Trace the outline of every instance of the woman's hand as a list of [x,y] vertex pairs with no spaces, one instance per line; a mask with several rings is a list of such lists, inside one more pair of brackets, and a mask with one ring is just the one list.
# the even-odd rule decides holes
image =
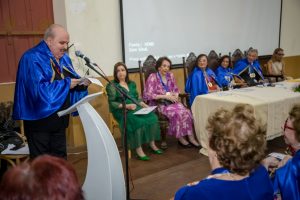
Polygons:
[[178,102],[178,96],[176,95],[165,95],[165,99],[166,99],[174,103]]
[[149,107],[146,103],[142,102],[141,101],[140,106],[143,106],[141,107],[145,108]]
[[277,168],[280,161],[276,158],[271,156],[268,157],[262,160],[261,164],[269,171],[275,168]]
[[137,106],[135,105],[137,104],[126,104],[126,109],[131,110],[135,110]]

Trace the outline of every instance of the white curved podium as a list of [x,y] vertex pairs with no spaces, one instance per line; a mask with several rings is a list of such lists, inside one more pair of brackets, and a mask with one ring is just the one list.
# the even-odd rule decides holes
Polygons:
[[87,96],[69,108],[63,111],[61,111],[57,114],[60,116],[74,112],[77,110],[81,119],[84,128],[88,152],[88,156],[87,171],[85,181],[83,185],[83,190],[85,194],[85,198],[88,200],[125,200],[126,196],[124,176],[120,156],[114,139],[110,131],[104,121],[95,110],[88,102],[89,101],[102,94],[102,92],[92,94]]

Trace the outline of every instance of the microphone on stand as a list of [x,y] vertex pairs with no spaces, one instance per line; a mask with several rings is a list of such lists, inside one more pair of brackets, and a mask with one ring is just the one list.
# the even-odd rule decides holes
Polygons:
[[77,50],[76,49],[75,54],[76,56],[81,58],[85,60],[87,64],[88,63],[92,64],[96,66],[97,66],[97,64],[92,62],[91,63],[91,59],[85,56],[81,51]]
[[[123,123],[124,125],[123,132],[125,140],[124,139],[125,157],[125,161],[126,181],[126,200],[130,200],[129,178],[128,151],[126,124],[127,113],[126,108],[126,104],[125,100],[128,99],[129,99],[134,103],[139,106],[139,102],[135,99],[126,93],[126,92],[115,85],[114,82],[110,81],[103,71],[96,63],[92,63],[91,60],[79,51],[75,51],[75,55],[85,60],[87,66],[99,75],[115,88],[117,92],[121,95],[122,99],[123,118]],[[100,70],[95,69],[94,65],[95,66]]]

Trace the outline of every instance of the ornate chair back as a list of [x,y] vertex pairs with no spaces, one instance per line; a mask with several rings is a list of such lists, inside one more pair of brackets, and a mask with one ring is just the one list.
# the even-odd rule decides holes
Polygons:
[[231,57],[232,66],[234,66],[237,61],[241,59],[245,58],[245,56],[241,50],[240,49],[236,49],[233,53]]
[[196,61],[197,57],[192,51],[185,60],[184,56],[183,59],[183,63],[184,73],[185,83],[187,79],[190,73],[191,73]]
[[140,80],[141,88],[141,92],[145,91],[144,90],[145,81],[146,81],[150,74],[156,72],[155,66],[156,64],[156,60],[153,55],[149,55],[146,59],[142,65],[141,66],[141,61],[139,61],[139,66]]
[[214,71],[215,71],[218,66],[219,58],[218,54],[213,50],[212,49],[208,55],[208,67]]

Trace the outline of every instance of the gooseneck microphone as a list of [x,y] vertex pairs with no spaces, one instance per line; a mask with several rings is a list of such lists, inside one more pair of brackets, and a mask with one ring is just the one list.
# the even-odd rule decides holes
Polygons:
[[83,59],[88,63],[95,64],[90,62],[92,61],[81,52],[82,51],[77,50],[76,49],[75,54],[76,56],[82,58]]

